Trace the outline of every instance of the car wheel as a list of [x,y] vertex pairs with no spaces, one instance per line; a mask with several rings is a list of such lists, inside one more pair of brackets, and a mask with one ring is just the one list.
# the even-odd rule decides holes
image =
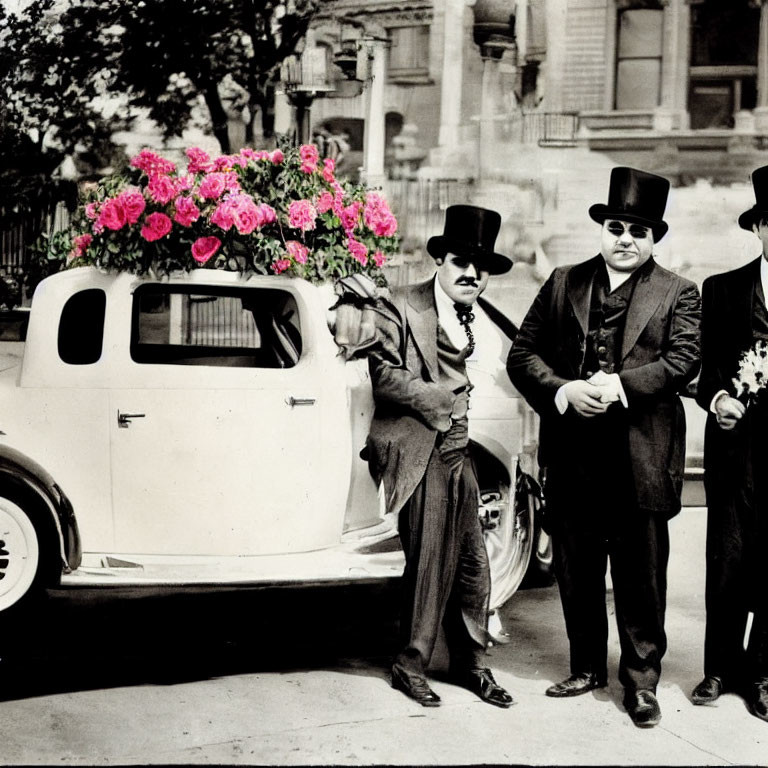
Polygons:
[[6,498],[0,498],[0,611],[4,611],[35,591],[37,585],[42,581],[41,570],[42,562],[40,540],[36,529],[31,519],[20,506]]
[[489,605],[491,611],[501,607],[518,589],[527,571],[533,550],[534,514],[535,508],[533,499],[519,492],[511,494],[509,484],[501,480],[495,480],[492,486],[481,489],[479,513],[489,560],[491,575],[491,595]]

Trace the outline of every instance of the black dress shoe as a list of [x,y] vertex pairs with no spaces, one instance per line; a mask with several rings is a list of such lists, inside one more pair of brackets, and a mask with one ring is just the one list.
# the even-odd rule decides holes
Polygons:
[[763,678],[751,684],[749,688],[749,692],[748,701],[752,714],[761,719],[768,721],[768,678]]
[[661,719],[661,711],[656,697],[654,692],[648,689],[640,689],[636,690],[626,690],[624,698],[624,705],[630,717],[635,725],[642,728],[652,727],[658,724]]
[[714,703],[720,697],[723,692],[723,682],[718,676],[707,675],[694,689],[691,696],[692,700],[695,705],[705,705]]
[[435,707],[440,705],[441,699],[429,686],[426,680],[423,676],[407,672],[398,667],[393,667],[391,674],[391,684],[394,689],[399,690],[425,707]]
[[503,708],[507,708],[513,705],[514,701],[511,695],[495,681],[490,669],[486,668],[477,668],[456,673],[452,673],[450,677],[451,682],[466,688],[474,693],[487,703]]
[[595,689],[602,688],[607,685],[607,680],[605,676],[598,676],[595,672],[574,673],[564,680],[549,687],[545,692],[546,695],[552,697],[569,697],[581,695]]

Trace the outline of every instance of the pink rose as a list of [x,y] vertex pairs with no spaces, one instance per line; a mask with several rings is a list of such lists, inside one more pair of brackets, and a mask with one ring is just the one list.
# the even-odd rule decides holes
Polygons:
[[316,209],[319,214],[323,214],[332,208],[334,203],[334,197],[329,191],[323,191],[320,195],[316,203]]
[[317,215],[317,211],[309,200],[298,200],[290,203],[288,212],[289,218],[289,226],[304,231],[314,230],[315,226],[315,220]]
[[227,203],[227,201],[222,201],[217,207],[210,218],[211,223],[214,224],[227,232],[233,225],[233,220],[231,208]]
[[201,172],[207,172],[212,170],[212,164],[210,160],[210,156],[203,150],[197,147],[193,147],[186,150],[186,155],[189,160],[186,171],[190,174],[195,174]]
[[130,161],[130,165],[143,171],[148,175],[156,174],[160,173],[165,174],[173,173],[176,169],[175,164],[167,160],[156,153],[148,149],[144,149]]
[[356,201],[341,209],[340,217],[343,228],[348,235],[354,230],[358,223],[360,210],[362,207],[362,203]]
[[274,223],[277,218],[277,213],[273,207],[265,203],[261,203],[258,207],[260,211],[263,220],[263,224],[267,224]]
[[88,219],[92,220],[96,220],[98,216],[99,204],[96,202],[92,202],[85,205],[85,214]]
[[225,204],[229,206],[233,224],[241,234],[250,234],[263,223],[261,212],[249,195],[245,194],[234,194],[229,197]]
[[373,259],[377,267],[381,268],[385,264],[386,256],[380,251],[378,250],[373,253]]
[[111,229],[116,231],[120,229],[126,224],[126,217],[122,202],[119,198],[108,198],[103,204],[100,209],[98,218],[95,226]]
[[216,236],[200,237],[194,242],[191,248],[193,258],[200,264],[204,264],[217,252],[221,245],[221,241]]
[[319,159],[319,153],[318,148],[314,145],[305,145],[300,145],[299,152],[301,163],[300,170],[306,173],[311,173],[316,170]]
[[347,248],[352,255],[362,266],[366,266],[368,261],[367,255],[368,251],[366,246],[350,237],[347,243]]
[[291,266],[291,262],[290,259],[277,259],[271,266],[272,270],[277,274],[280,274]]
[[144,225],[141,230],[142,237],[149,242],[152,242],[160,239],[166,235],[171,231],[172,225],[171,219],[166,214],[155,212],[150,214],[145,218]]
[[117,199],[121,201],[127,224],[133,224],[137,223],[146,206],[146,202],[142,193],[138,190],[130,188],[120,193]]
[[67,257],[67,264],[68,264],[75,259],[83,256],[86,252],[93,239],[92,235],[86,233],[78,236],[73,239],[73,246]]
[[147,187],[148,193],[151,199],[160,204],[166,204],[176,195],[176,188],[173,180],[168,175],[162,174],[155,174],[150,177]]
[[388,205],[385,199],[376,193],[369,193],[366,197],[366,201],[364,211],[364,220],[367,227],[373,231],[376,236],[388,237],[394,235],[397,229],[397,222]]
[[297,241],[287,241],[285,245],[289,254],[297,263],[302,264],[306,263],[309,251],[307,247]]
[[332,183],[335,179],[334,175],[335,167],[335,159],[329,158],[325,158],[322,173],[323,177],[328,183]]
[[282,164],[284,160],[284,153],[279,149],[275,149],[269,156],[269,160],[274,164]]
[[175,211],[174,220],[183,226],[188,227],[200,217],[200,211],[192,198],[184,196],[184,197],[179,196],[175,202]]
[[227,179],[226,174],[219,172],[207,173],[200,184],[199,191],[200,196],[207,199],[215,199],[220,197],[226,188]]

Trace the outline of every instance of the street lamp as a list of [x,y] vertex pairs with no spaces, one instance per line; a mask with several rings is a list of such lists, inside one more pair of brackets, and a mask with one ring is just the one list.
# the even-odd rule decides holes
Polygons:
[[328,70],[328,49],[315,43],[313,36],[310,32],[303,51],[298,55],[293,55],[286,58],[281,65],[281,81],[285,95],[295,110],[299,143],[308,143],[311,139],[311,105],[314,98],[335,91],[335,86],[330,80]]

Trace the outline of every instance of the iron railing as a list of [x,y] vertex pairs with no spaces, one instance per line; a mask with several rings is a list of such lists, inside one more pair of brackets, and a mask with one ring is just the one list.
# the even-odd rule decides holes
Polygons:
[[523,143],[533,143],[543,146],[567,146],[575,144],[579,125],[578,113],[572,112],[550,112],[524,111],[518,115],[520,140]]
[[398,232],[401,237],[401,250],[423,249],[429,237],[440,234],[443,229],[445,208],[454,204],[467,203],[471,196],[473,183],[471,179],[444,178],[442,179],[408,179],[388,180],[384,186],[385,195],[398,221]]

